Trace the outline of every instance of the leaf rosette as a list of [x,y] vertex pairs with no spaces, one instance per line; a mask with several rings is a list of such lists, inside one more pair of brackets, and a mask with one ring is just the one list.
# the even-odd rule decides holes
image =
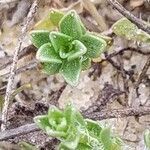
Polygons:
[[89,119],[84,119],[82,115],[73,107],[71,105],[67,105],[63,111],[55,107],[49,110],[47,115],[43,115],[35,117],[34,120],[39,127],[40,128],[46,132],[48,136],[54,137],[60,140],[60,144],[58,149],[63,150],[61,149],[68,150],[117,150],[121,150],[121,142],[119,143],[116,137],[112,136],[110,129],[110,128],[100,126],[99,122],[94,121]]
[[[43,71],[44,72],[50,75],[54,74],[59,73],[63,76],[67,83],[68,83],[73,86],[76,86],[78,82],[80,74],[81,71],[89,68],[91,64],[91,59],[99,57],[102,52],[103,52],[107,45],[107,42],[102,38],[93,34],[93,33],[87,31],[76,12],[73,10],[66,14],[60,17],[57,17],[57,21],[59,31],[51,31],[51,32],[47,30],[35,30],[31,31],[30,36],[31,34],[31,40],[34,46],[36,46],[38,49],[36,56],[37,59],[42,63],[42,67]],[[58,16],[57,11],[52,10],[54,11],[50,12],[56,14],[54,15],[49,15],[52,16],[54,21],[55,15],[57,16]]]

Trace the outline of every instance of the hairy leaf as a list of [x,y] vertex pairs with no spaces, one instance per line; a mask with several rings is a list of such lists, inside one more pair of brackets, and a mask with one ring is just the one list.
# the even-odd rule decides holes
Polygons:
[[34,30],[42,30],[40,29],[45,30],[52,31],[53,30],[57,27],[58,27],[59,22],[64,15],[62,12],[54,9],[52,9],[46,17],[45,17],[34,26]]
[[86,70],[90,68],[91,64],[91,60],[92,59],[88,58],[83,61],[82,62],[82,70]]
[[34,46],[38,48],[39,48],[44,44],[50,42],[49,37],[50,32],[45,30],[34,30],[30,32],[30,34],[31,40]]
[[80,59],[74,59],[76,60],[68,61],[64,61],[60,70],[60,72],[66,81],[68,83],[73,86],[77,85],[79,78],[79,77],[81,70],[81,63]]
[[86,120],[87,128],[89,132],[92,136],[97,138],[100,139],[101,132],[102,128],[100,127],[99,123],[90,119],[86,119],[85,122]]
[[50,19],[55,26],[59,26],[58,25],[60,21],[64,15],[64,13],[55,9],[54,10],[53,8],[49,14]]
[[144,137],[144,141],[147,148],[150,149],[150,130],[146,129],[148,130],[145,130]]
[[72,37],[74,39],[79,39],[81,37],[82,33],[82,28],[80,23],[82,22],[80,21],[78,16],[76,12],[72,10],[73,11],[68,12],[61,20],[59,25],[60,29],[61,32]]
[[112,143],[111,139],[111,135],[110,128],[104,128],[101,130],[100,137],[101,141],[105,149],[106,150],[111,150]]
[[49,126],[50,127],[49,121],[47,115],[40,115],[42,116],[38,116],[34,117],[34,121],[39,127],[40,128],[45,131],[46,131],[46,127]]
[[59,73],[59,69],[61,68],[61,64],[59,63],[42,63],[41,66],[42,64],[41,70],[42,68],[42,72],[48,74],[48,75],[52,75],[58,73]]
[[43,45],[39,48],[39,49],[36,54],[36,58],[41,62],[57,63],[62,63],[62,61],[58,54],[56,53],[51,43],[47,43]]
[[140,29],[138,29],[138,27],[129,20],[127,18],[123,18],[121,19],[115,23],[112,27],[113,32],[117,35],[120,36],[127,38],[129,40],[134,40],[144,42],[150,42],[150,35]]
[[54,47],[56,52],[59,52],[60,49],[67,49],[68,53],[69,51],[69,49],[70,43],[72,39],[71,37],[59,32],[52,31],[50,34],[50,39],[52,43],[53,47]]
[[94,58],[99,57],[102,52],[103,52],[107,45],[106,41],[101,38],[98,37],[90,34],[88,33],[84,35],[83,35],[81,39],[81,42],[85,45],[87,49],[87,53],[85,54],[87,57]]
[[68,59],[68,61],[75,59],[80,57],[86,53],[87,49],[80,41],[76,40],[75,39],[72,43],[72,50],[69,55],[67,59]]

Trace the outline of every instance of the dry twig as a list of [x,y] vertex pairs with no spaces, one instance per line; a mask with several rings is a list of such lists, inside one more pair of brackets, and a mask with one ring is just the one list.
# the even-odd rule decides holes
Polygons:
[[[108,110],[104,110],[100,112],[95,112],[91,114],[85,115],[87,118],[90,118],[94,120],[100,120],[114,118],[126,117],[133,116],[137,116],[150,115],[150,107],[140,107],[138,108],[130,108],[120,109]],[[7,140],[14,137],[26,134],[37,131],[39,131],[39,129],[36,125],[35,123],[31,124],[24,125],[20,127],[13,129],[8,130],[6,131],[0,132],[0,141]]]
[[[23,72],[25,72],[29,70],[35,69],[36,68],[38,64],[37,61],[34,60],[25,65],[19,68],[15,71],[15,75],[19,74]],[[2,79],[3,77],[8,78],[10,73],[11,72],[6,73],[0,76]]]
[[137,93],[136,94],[138,98],[139,96],[140,95],[138,90],[139,88],[139,86],[143,79],[144,79],[148,69],[149,69],[150,65],[150,56],[149,56],[140,74],[139,75],[137,82],[135,84],[134,89],[136,90],[133,90]]
[[150,107],[141,107],[135,108],[131,107],[131,108],[118,109],[110,110],[103,110],[99,112],[96,112],[86,115],[87,118],[90,118],[94,120],[100,120],[114,118],[120,118],[132,116],[139,116],[150,115]]
[[10,71],[10,75],[9,77],[6,91],[5,100],[2,112],[2,122],[1,129],[2,131],[6,129],[7,118],[8,112],[9,103],[12,92],[12,88],[14,80],[16,68],[17,67],[18,55],[22,48],[23,40],[25,36],[29,26],[29,24],[33,18],[34,14],[36,13],[37,7],[37,0],[35,0],[31,7],[26,20],[22,29],[22,33],[18,41],[18,46],[16,48],[13,59],[13,63],[12,63]]

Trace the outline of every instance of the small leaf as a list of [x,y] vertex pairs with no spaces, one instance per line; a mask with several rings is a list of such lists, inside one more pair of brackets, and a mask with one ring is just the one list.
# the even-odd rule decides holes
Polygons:
[[50,39],[52,43],[53,47],[54,47],[56,52],[59,52],[60,49],[67,49],[67,51],[69,51],[70,41],[73,39],[71,37],[59,32],[52,31],[50,34]]
[[125,18],[121,18],[123,19],[118,20],[112,27],[113,32],[117,35],[126,37],[126,38],[130,40],[134,38],[135,38],[137,29],[138,29],[137,26],[132,23],[127,19]]
[[61,68],[61,64],[57,63],[44,63],[40,64],[42,65],[41,69],[42,67],[42,72],[48,74],[48,75],[52,75],[58,73],[59,73],[59,69]]
[[38,48],[39,48],[44,44],[50,42],[49,36],[50,32],[45,30],[34,30],[30,32],[30,34],[31,40],[34,46]]
[[75,39],[72,43],[72,47],[73,45],[72,50],[69,55],[67,59],[68,59],[68,61],[81,57],[82,55],[86,53],[87,49],[80,41],[76,40]]
[[112,143],[111,139],[111,135],[110,128],[103,128],[101,131],[100,135],[101,141],[105,149],[106,150],[111,150]]
[[138,27],[129,20],[126,18],[122,18],[116,22],[112,27],[113,32],[117,35],[120,36],[127,38],[129,40],[134,40],[144,42],[150,42],[150,35],[140,29],[138,29]]
[[92,59],[88,58],[83,61],[82,62],[82,70],[86,70],[90,68],[91,64],[91,60]]
[[150,130],[146,129],[148,130],[145,130],[144,137],[144,141],[147,148],[150,149]]
[[104,35],[94,32],[90,32],[90,34],[94,35],[100,38],[101,38],[106,41],[107,45],[111,46],[113,42],[113,39],[111,37]]
[[59,24],[60,30],[61,32],[72,37],[74,39],[79,39],[81,37],[82,33],[82,31],[83,31],[80,23],[81,23],[77,14],[73,9],[72,11],[68,12],[61,20]]
[[60,118],[64,117],[63,116],[63,112],[56,107],[55,107],[51,109],[50,108],[48,112],[49,124],[55,127],[60,121]]
[[42,116],[38,116],[34,117],[34,121],[39,127],[41,129],[45,131],[46,131],[46,127],[49,126],[50,126],[49,121],[47,115],[40,115]]
[[99,57],[102,52],[103,52],[107,45],[106,41],[101,38],[98,37],[90,34],[88,33],[84,35],[83,35],[81,39],[81,42],[86,46],[87,50],[86,54],[84,54],[88,57],[93,58]]
[[54,9],[53,8],[49,14],[50,19],[55,26],[59,26],[58,25],[60,21],[64,15],[64,13],[60,11]]
[[54,9],[52,9],[49,14],[36,24],[34,27],[35,30],[42,30],[40,29],[51,31],[55,29],[57,27],[58,27],[59,22],[64,15],[62,12]]
[[78,148],[77,146],[77,150],[91,150],[91,147],[85,143],[79,143]]
[[50,19],[49,15],[47,15],[47,16],[43,18],[43,19],[36,23],[34,27],[32,28],[35,30],[46,30],[51,31],[55,29],[56,27],[52,22]]
[[90,119],[85,119],[87,126],[86,126],[91,136],[97,138],[99,140],[102,128],[100,127],[99,123]]
[[53,129],[48,126],[45,127],[46,132],[48,135],[56,138],[56,136],[59,140],[59,138],[63,138],[66,137],[66,132],[62,131],[58,131]]
[[67,52],[69,51],[69,48],[67,49],[64,47],[59,50],[59,54],[62,59],[66,59],[69,55],[71,53]]
[[68,131],[68,135],[67,139],[63,140],[61,144],[63,146],[69,149],[76,149],[78,145],[80,138],[80,134],[79,134],[77,129],[75,128],[77,127],[72,126],[71,127]]
[[55,51],[52,45],[50,44],[52,43],[47,43],[43,45],[39,48],[39,49],[36,54],[36,58],[41,62],[45,62],[56,63],[62,63],[62,60],[61,59]]
[[73,86],[77,85],[78,82],[81,69],[81,63],[80,59],[74,59],[76,60],[68,61],[64,61],[60,70],[60,72],[66,81],[68,83]]

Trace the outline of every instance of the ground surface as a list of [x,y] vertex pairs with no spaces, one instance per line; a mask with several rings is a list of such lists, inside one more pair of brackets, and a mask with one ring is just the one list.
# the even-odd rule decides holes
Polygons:
[[[39,114],[46,113],[49,105],[55,105],[63,108],[68,101],[72,101],[80,110],[84,110],[96,103],[101,102],[100,111],[102,110],[123,109],[129,106],[137,108],[140,106],[150,106],[150,68],[148,68],[138,84],[138,96],[136,95],[135,88],[135,84],[138,81],[143,68],[150,57],[150,49],[148,44],[139,43],[134,41],[129,41],[111,34],[110,35],[113,39],[114,43],[108,51],[108,55],[115,52],[117,54],[112,57],[107,57],[102,54],[100,58],[94,61],[90,70],[81,73],[80,82],[77,87],[72,87],[66,84],[61,75],[49,76],[40,73],[39,65],[33,65],[32,63],[35,58],[35,53],[36,49],[32,46],[27,32],[23,43],[23,47],[27,47],[28,51],[18,62],[18,69],[25,65],[31,66],[28,71],[22,71],[15,76],[14,89],[15,89],[25,84],[30,84],[32,88],[26,87],[14,97],[9,108],[9,129],[15,128],[33,122],[33,117]],[[107,27],[106,34],[113,23],[123,16],[104,0],[92,0],[92,3],[96,6],[97,10],[92,9],[85,0],[85,7],[83,7],[83,3],[71,0],[42,0],[38,5],[38,9],[34,20],[31,25],[30,29],[44,16],[48,13],[51,8],[57,8],[66,11],[74,9],[79,13],[82,18],[85,25],[90,31],[101,32],[99,16],[97,16],[97,12],[102,16],[108,27]],[[7,3],[1,2],[0,7],[0,67],[9,62],[12,57],[20,35],[21,26],[26,16],[33,1],[29,0],[14,0]],[[102,120],[101,123],[109,125],[124,141],[128,146],[124,149],[133,150],[144,150],[143,133],[145,129],[149,128],[150,122],[150,116],[146,116],[136,116],[120,118],[122,117]],[[119,0],[120,3],[132,13],[146,21],[150,20],[150,3],[145,0]],[[35,144],[44,149],[53,149],[54,143],[58,143],[56,140],[48,142],[50,139],[42,133],[38,131],[26,135],[18,136],[12,139],[6,141],[10,143],[17,143],[20,141],[26,141]],[[0,70],[0,95],[3,99],[5,93],[10,65],[6,65],[4,68]],[[125,48],[129,49],[123,53],[119,51]],[[5,147],[4,149],[13,149]],[[126,74],[127,71],[130,74]]]

